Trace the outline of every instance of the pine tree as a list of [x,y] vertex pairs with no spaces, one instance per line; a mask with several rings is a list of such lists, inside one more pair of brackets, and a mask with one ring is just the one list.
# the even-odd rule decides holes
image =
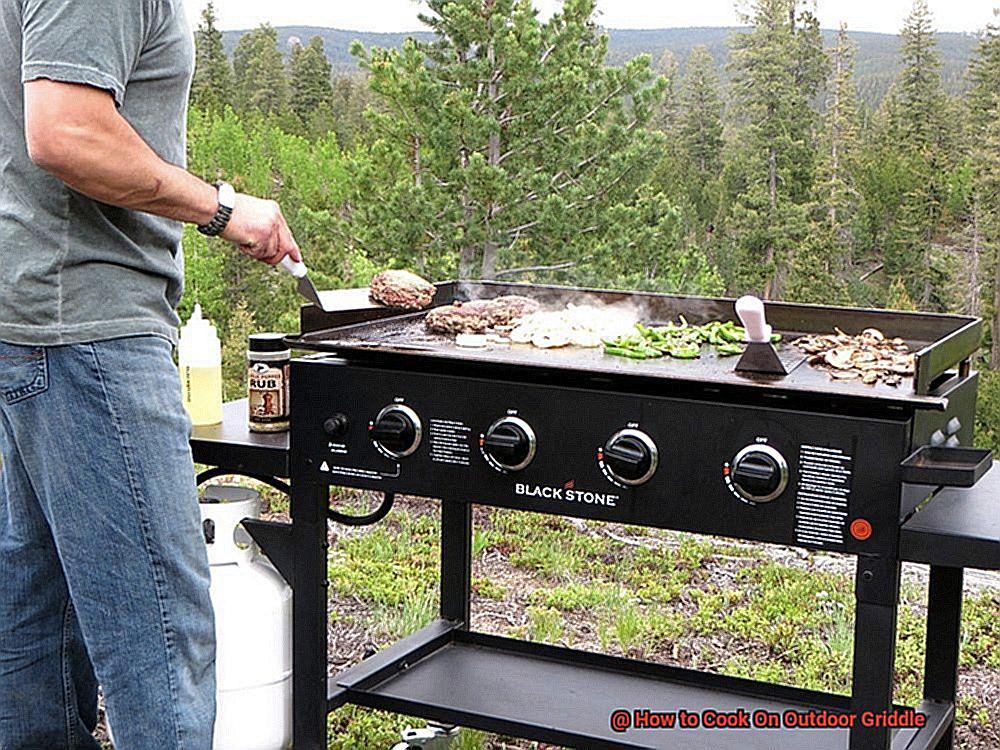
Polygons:
[[676,128],[678,112],[677,86],[679,66],[675,55],[668,49],[663,52],[657,65],[657,74],[667,81],[663,97],[653,121],[653,126],[667,134],[673,134]]
[[723,106],[720,96],[718,73],[715,61],[706,46],[698,46],[692,52],[687,61],[685,74],[681,86],[678,134],[690,175],[688,182],[691,199],[702,222],[708,222],[713,219],[718,208],[717,201],[712,200],[711,186],[718,182],[722,166],[723,130]]
[[191,92],[191,102],[193,106],[205,110],[220,110],[233,104],[233,89],[234,85],[232,67],[224,49],[222,33],[217,27],[217,17],[213,3],[209,2],[202,12],[199,25],[195,32],[196,54],[196,67]]
[[827,227],[822,224],[817,224],[791,257],[786,294],[788,300],[803,303],[830,305],[848,305],[852,303],[848,284],[844,276],[842,255],[830,251],[836,240],[830,235]]
[[333,84],[332,105],[333,129],[341,146],[347,150],[352,149],[359,138],[368,132],[369,126],[364,114],[367,108],[374,105],[374,95],[369,87],[367,78],[360,73],[335,74]]
[[829,304],[851,302],[847,282],[853,249],[852,217],[856,207],[856,190],[853,184],[852,166],[856,155],[858,134],[857,95],[854,79],[854,48],[848,37],[845,25],[840,27],[836,46],[830,53],[831,75],[826,87],[827,93],[821,156],[818,163],[813,224],[801,248],[792,257],[787,297],[796,301]]
[[891,282],[885,307],[890,310],[911,311],[916,311],[917,308],[908,292],[907,287],[902,278],[896,276]]
[[891,277],[905,278],[911,296],[925,309],[931,304],[934,293],[934,274],[932,260],[932,240],[941,220],[947,189],[946,175],[951,166],[952,130],[947,117],[948,101],[943,89],[940,73],[941,63],[937,51],[931,15],[925,0],[915,0],[912,12],[905,21],[901,34],[903,68],[887,101],[892,145],[911,174],[911,188],[904,194],[896,223],[891,229],[885,253],[886,267]]
[[[988,127],[997,96],[1000,96],[1000,24],[987,27],[982,34],[976,54],[970,66],[969,77],[972,84],[968,96],[970,116],[974,130],[972,136],[973,144]],[[994,12],[1000,20],[1000,7]]]
[[984,33],[971,68],[972,88],[969,95],[970,118],[972,130],[973,196],[972,221],[976,244],[982,246],[992,257],[994,268],[992,291],[992,344],[990,365],[994,369],[1000,368],[1000,26],[989,26]]
[[824,156],[821,166],[821,178],[818,190],[830,229],[836,234],[842,235],[850,218],[855,190],[852,184],[851,166],[856,153],[859,130],[857,92],[854,76],[855,47],[848,37],[846,26],[842,25],[838,33],[837,44],[832,53],[832,75],[827,87],[828,95],[826,104]]
[[737,260],[748,272],[735,284],[762,292],[766,298],[781,297],[784,277],[792,253],[808,236],[808,203],[811,198],[815,163],[815,145],[812,139],[818,117],[810,105],[825,77],[825,62],[818,22],[811,12],[800,8],[800,0],[754,0],[745,21],[753,30],[734,36],[731,67],[733,74],[733,104],[740,126],[735,179],[740,185],[729,227]]
[[915,149],[931,158],[939,146],[943,125],[942,118],[945,96],[940,75],[941,63],[931,15],[926,0],[914,0],[912,11],[905,21],[901,34],[901,56],[903,68],[897,80],[893,96],[900,136],[905,139],[907,146]]
[[333,97],[332,74],[332,66],[326,55],[322,38],[315,35],[305,47],[298,43],[293,46],[289,63],[289,74],[291,93],[291,109],[305,122],[309,122],[318,108],[324,105],[330,106]]
[[655,82],[648,56],[617,67],[606,66],[607,42],[594,21],[595,0],[567,0],[554,17],[542,23],[529,0],[431,0],[422,19],[435,35],[430,43],[409,39],[400,51],[353,47],[386,109],[371,118],[379,140],[372,146],[373,164],[355,178],[358,189],[352,201],[352,229],[365,232],[364,245],[405,260],[398,249],[415,255],[414,265],[437,263],[434,273],[452,273],[456,260],[460,277],[494,277],[499,266],[529,260],[528,265],[584,261],[616,237],[607,216],[609,207],[631,198],[654,163],[659,139],[645,130],[663,94],[665,81]]
[[977,230],[981,235],[987,248],[991,250],[994,265],[993,304],[991,367],[995,369],[1000,368],[1000,103],[994,102],[993,117],[987,128],[980,146],[976,151],[975,157],[977,164],[975,197]]
[[655,185],[656,189],[666,195],[675,196],[681,201],[688,192],[688,180],[689,167],[680,141],[678,129],[679,125],[680,105],[678,93],[679,89],[679,63],[671,50],[667,49],[662,54],[655,68],[665,82],[663,96],[657,107],[649,127],[662,137],[662,146],[658,163],[650,178],[650,182]]
[[238,43],[234,52],[233,63],[236,87],[236,102],[241,112],[247,114],[280,115],[287,111],[289,98],[289,87],[282,54],[279,49],[277,29],[265,24],[245,34]]
[[226,400],[232,400],[246,397],[247,389],[247,361],[246,354],[249,335],[258,332],[260,328],[252,310],[249,309],[245,297],[237,301],[227,322],[225,331],[222,337],[223,381]]

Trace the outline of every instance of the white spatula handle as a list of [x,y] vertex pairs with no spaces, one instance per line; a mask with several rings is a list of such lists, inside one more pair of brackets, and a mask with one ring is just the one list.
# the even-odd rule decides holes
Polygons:
[[736,301],[736,311],[747,332],[747,341],[753,343],[769,343],[771,339],[772,327],[766,321],[764,304],[760,299],[754,296],[745,296]]
[[282,267],[296,279],[300,279],[304,277],[308,274],[308,267],[302,262],[296,262],[289,256],[285,256],[280,263]]

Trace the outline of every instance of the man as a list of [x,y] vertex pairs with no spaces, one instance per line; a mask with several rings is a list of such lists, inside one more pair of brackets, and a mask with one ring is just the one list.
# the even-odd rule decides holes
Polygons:
[[102,686],[119,750],[209,750],[214,724],[214,627],[185,414],[172,354],[182,282],[181,221],[196,224],[207,234],[220,234],[250,256],[270,264],[301,255],[277,205],[207,184],[184,171],[186,106],[193,64],[193,45],[181,0],[5,0],[0,7],[0,363],[0,746],[4,750],[93,750],[98,683]]

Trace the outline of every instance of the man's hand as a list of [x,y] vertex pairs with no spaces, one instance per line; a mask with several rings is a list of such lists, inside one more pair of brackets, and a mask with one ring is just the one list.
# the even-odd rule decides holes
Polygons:
[[231,219],[225,231],[221,234],[222,238],[236,244],[242,252],[250,257],[271,265],[278,264],[284,257],[289,256],[298,263],[302,260],[300,250],[277,203],[240,194],[237,198]]

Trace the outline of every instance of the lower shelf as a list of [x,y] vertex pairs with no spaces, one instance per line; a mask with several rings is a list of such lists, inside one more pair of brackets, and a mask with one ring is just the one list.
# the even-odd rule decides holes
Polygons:
[[[845,729],[633,729],[620,733],[611,730],[609,717],[617,709],[702,712],[709,709],[720,712],[764,710],[781,715],[790,710],[847,713],[851,704],[843,697],[496,637],[462,630],[456,623],[437,621],[418,633],[331,679],[332,699],[337,704],[349,703],[584,750],[592,748],[667,748],[683,750],[847,750],[849,732]],[[928,716],[926,728],[895,731],[891,750],[930,750],[952,721],[952,706],[926,702],[919,710]]]

